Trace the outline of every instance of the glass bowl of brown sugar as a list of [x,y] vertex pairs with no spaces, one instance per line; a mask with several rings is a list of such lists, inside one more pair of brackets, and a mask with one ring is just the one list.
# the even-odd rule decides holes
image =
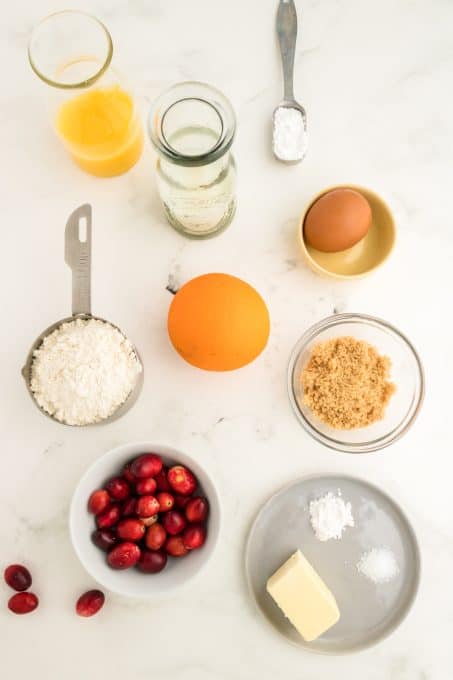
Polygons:
[[292,353],[288,370],[288,388],[290,401],[297,418],[305,430],[317,441],[335,450],[352,453],[365,453],[380,450],[393,443],[408,431],[420,411],[424,396],[424,373],[419,354],[406,336],[386,321],[366,315],[346,313],[328,317],[308,329],[297,343]]

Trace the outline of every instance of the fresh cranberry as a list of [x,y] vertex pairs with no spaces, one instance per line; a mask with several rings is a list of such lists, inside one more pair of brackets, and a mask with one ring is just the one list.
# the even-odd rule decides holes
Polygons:
[[160,512],[166,512],[172,509],[174,505],[175,501],[173,495],[167,492],[161,492],[157,494],[157,499],[159,503],[160,508]]
[[130,462],[125,465],[121,474],[124,479],[131,484],[131,483],[135,483],[136,479],[134,475],[131,470],[131,464]]
[[184,531],[182,537],[184,545],[189,550],[193,549],[197,549],[201,547],[204,543],[206,538],[206,531],[203,526],[198,524],[194,524],[187,527]]
[[32,585],[32,578],[30,573],[27,568],[22,565],[14,564],[7,567],[4,572],[4,580],[10,587],[17,591],[25,591]]
[[131,493],[130,486],[126,480],[121,477],[116,477],[108,481],[106,486],[107,490],[112,498],[118,501],[122,501],[129,497]]
[[171,491],[171,488],[168,482],[167,476],[168,468],[164,466],[160,472],[155,476],[155,478],[157,485],[157,491]]
[[191,471],[182,465],[176,465],[169,470],[167,476],[169,483],[173,490],[182,495],[190,495],[194,493],[197,485],[197,480]]
[[108,492],[104,489],[100,489],[93,492],[90,497],[88,503],[88,510],[96,515],[102,512],[109,506],[110,502],[110,498]]
[[156,514],[149,517],[140,517],[139,519],[143,524],[145,527],[149,527],[158,522],[158,515]]
[[136,493],[140,495],[152,494],[156,491],[157,485],[155,479],[151,478],[142,479],[138,480],[135,486]]
[[159,512],[159,503],[156,497],[152,495],[145,495],[140,497],[137,501],[136,512],[139,517],[149,517],[154,515]]
[[115,569],[126,569],[135,566],[139,559],[141,552],[139,547],[135,543],[129,542],[122,542],[113,548],[108,555],[108,562],[111,567]]
[[172,535],[176,535],[180,533],[185,529],[187,522],[185,518],[182,513],[176,510],[172,510],[162,515],[162,523],[164,528],[168,533]]
[[185,509],[185,508],[191,499],[187,496],[184,496],[179,494],[175,494],[174,497],[175,502],[175,506],[180,509]]
[[136,498],[130,497],[122,502],[120,508],[121,516],[126,517],[132,516],[136,514]]
[[117,504],[113,504],[104,511],[96,516],[96,522],[99,529],[109,528],[115,525],[118,521],[120,517],[120,509]]
[[147,529],[145,540],[146,546],[151,550],[158,550],[164,545],[167,535],[165,530],[162,525],[158,523],[155,523]]
[[13,613],[21,615],[22,614],[26,614],[31,612],[37,608],[39,601],[36,595],[32,593],[28,592],[19,592],[14,595],[9,599],[8,603],[8,607]]
[[167,555],[162,551],[150,551],[147,550],[143,551],[137,564],[137,568],[142,571],[146,573],[157,573],[161,571],[165,568],[167,561]]
[[76,604],[76,611],[79,616],[86,617],[90,617],[96,614],[101,609],[104,604],[105,598],[104,594],[99,590],[94,589],[86,592],[80,596]]
[[116,532],[118,537],[123,540],[128,541],[132,541],[136,542],[141,540],[143,538],[145,531],[145,527],[139,519],[128,518],[120,521],[116,528]]
[[140,479],[151,477],[155,477],[162,469],[162,461],[159,455],[151,453],[137,457],[131,464],[131,470],[133,474],[136,477]]
[[209,508],[207,499],[200,497],[195,497],[190,499],[185,509],[185,514],[188,521],[193,523],[202,522],[206,519],[208,512],[208,508]]
[[185,555],[189,552],[185,546],[183,540],[181,536],[170,536],[167,540],[164,547],[166,552],[173,557],[180,557]]
[[117,540],[115,533],[109,529],[99,529],[94,531],[92,535],[92,540],[95,545],[102,550],[107,551],[109,550],[116,544]]

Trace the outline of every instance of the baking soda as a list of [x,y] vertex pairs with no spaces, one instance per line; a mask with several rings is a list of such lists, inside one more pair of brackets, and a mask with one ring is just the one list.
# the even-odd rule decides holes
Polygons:
[[310,502],[309,509],[310,519],[313,530],[318,540],[325,541],[332,539],[340,539],[345,528],[354,526],[351,503],[344,501],[340,494],[336,495],[329,491],[325,496]]

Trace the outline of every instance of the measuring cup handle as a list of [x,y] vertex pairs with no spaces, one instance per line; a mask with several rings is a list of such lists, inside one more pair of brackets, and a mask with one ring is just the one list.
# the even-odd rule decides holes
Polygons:
[[68,219],[65,230],[65,261],[72,270],[72,315],[80,314],[91,315],[91,241],[92,209],[90,204],[84,204],[75,210]]
[[294,0],[280,0],[277,12],[276,26],[282,61],[284,80],[284,99],[289,100],[294,100],[293,80],[295,53],[297,34],[297,15]]

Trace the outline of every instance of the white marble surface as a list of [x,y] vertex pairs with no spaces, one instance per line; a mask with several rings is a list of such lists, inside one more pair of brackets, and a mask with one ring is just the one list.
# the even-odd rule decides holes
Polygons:
[[[240,119],[235,151],[239,172],[239,209],[233,225],[220,237],[206,242],[188,242],[166,225],[157,200],[150,148],[128,176],[98,181],[73,167],[47,125],[44,86],[32,75],[26,60],[27,35],[37,19],[60,6],[50,0],[15,0],[2,7],[0,50],[4,68],[0,95],[2,188],[2,292],[1,413],[0,538],[2,564],[22,560],[31,566],[42,605],[34,615],[16,618],[7,611],[8,587],[0,584],[0,669],[5,680],[145,679],[174,680],[245,680],[286,676],[300,680],[450,680],[453,673],[452,620],[453,526],[452,522],[451,401],[452,342],[451,305],[453,246],[451,217],[452,99],[451,93],[453,4],[448,0],[299,0],[300,35],[297,58],[296,90],[309,115],[310,147],[306,162],[293,168],[276,164],[269,151],[270,115],[282,92],[273,25],[276,0],[129,0],[97,0],[74,3],[104,19],[114,35],[117,59],[136,84],[144,116],[150,101],[165,86],[183,79],[205,80],[226,91]],[[300,475],[320,471],[340,471],[362,476],[381,485],[406,507],[420,539],[424,564],[422,586],[414,610],[394,635],[374,648],[352,657],[326,658],[302,653],[268,630],[253,607],[244,585],[243,554],[248,527],[260,504],[278,487]],[[67,513],[71,493],[84,469],[107,449],[127,441],[146,438],[169,443],[191,452],[213,474],[223,499],[225,522],[220,545],[205,575],[177,597],[154,606],[109,596],[104,610],[93,620],[81,620],[73,612],[75,597],[94,584],[76,560],[68,538]],[[292,346],[306,327],[336,310],[368,312],[390,320],[408,334],[422,354],[427,372],[427,395],[422,414],[410,434],[385,452],[358,458],[328,451],[306,437],[291,413],[286,394],[286,365]],[[70,274],[63,261],[63,227],[71,210],[86,200],[94,205],[93,310],[123,327],[140,349],[146,365],[146,383],[140,401],[127,417],[102,429],[73,430],[49,422],[32,406],[19,373],[30,343],[44,327],[70,312]],[[170,273],[182,281],[209,270],[222,270],[246,278],[264,294],[272,317],[272,335],[266,353],[250,367],[225,375],[201,373],[181,361],[168,344],[165,327],[170,295],[165,289]],[[382,192],[394,207],[399,229],[398,248],[386,267],[368,279],[351,285],[317,279],[302,263],[295,242],[295,223],[310,195],[336,181],[361,183]]]

